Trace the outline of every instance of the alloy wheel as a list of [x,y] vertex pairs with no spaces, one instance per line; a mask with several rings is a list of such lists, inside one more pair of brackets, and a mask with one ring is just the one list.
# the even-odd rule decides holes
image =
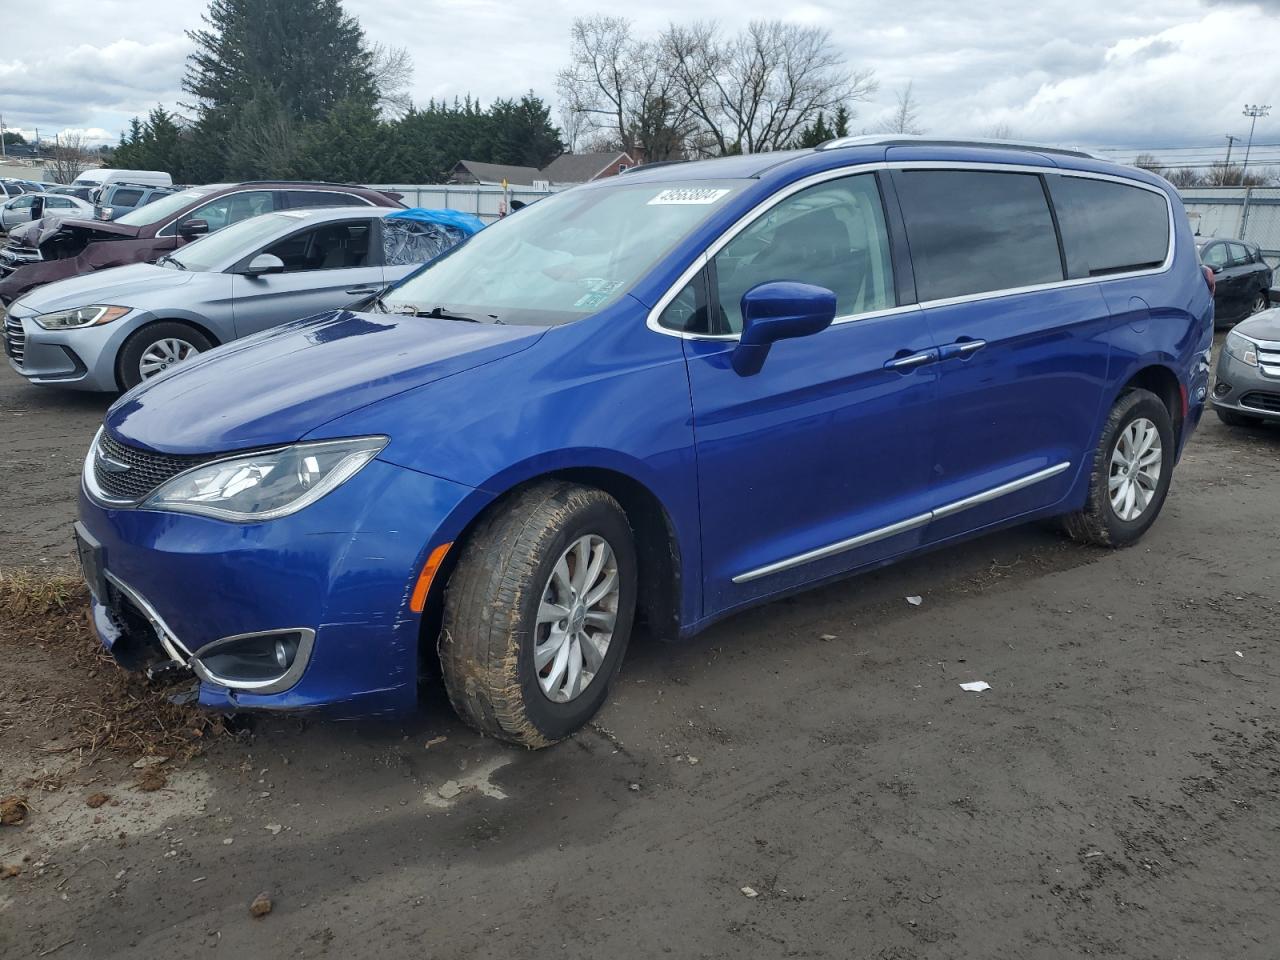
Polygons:
[[608,542],[598,535],[588,534],[574,540],[556,562],[542,594],[535,628],[534,664],[541,690],[553,702],[566,703],[576,699],[594,680],[606,657],[616,621],[620,591],[620,583],[616,558]]
[[1120,520],[1130,522],[1137,520],[1147,509],[1155,495],[1163,465],[1163,451],[1158,429],[1150,419],[1139,418],[1130,422],[1119,434],[1111,455],[1108,484],[1109,496],[1112,508]]
[[176,364],[195,356],[199,351],[194,345],[187,341],[177,338],[166,338],[153,342],[142,354],[139,361],[139,372],[142,380],[148,379]]
[[1268,298],[1265,293],[1259,292],[1255,298],[1251,309],[1251,313],[1257,313],[1267,309],[1269,305]]

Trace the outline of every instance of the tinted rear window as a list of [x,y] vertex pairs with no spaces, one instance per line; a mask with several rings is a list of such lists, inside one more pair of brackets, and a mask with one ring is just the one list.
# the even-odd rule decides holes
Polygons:
[[1160,266],[1165,259],[1169,244],[1168,203],[1162,193],[1110,181],[1068,176],[1053,176],[1048,181],[1061,228],[1071,277],[1097,276]]
[[929,301],[1064,280],[1056,233],[1040,178],[1034,174],[945,170],[900,172],[894,176],[907,229],[919,300]]

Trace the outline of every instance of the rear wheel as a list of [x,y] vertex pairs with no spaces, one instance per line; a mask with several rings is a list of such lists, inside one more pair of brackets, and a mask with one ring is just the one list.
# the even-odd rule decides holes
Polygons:
[[122,346],[117,359],[117,382],[126,390],[211,348],[213,344],[203,333],[188,324],[176,321],[161,321],[142,328],[130,336]]
[[439,654],[445,683],[453,706],[463,720],[486,735],[531,748],[549,746],[584,725],[605,701],[629,640],[635,608],[637,569],[633,535],[624,511],[612,497],[600,490],[553,481],[532,487],[499,506],[468,539],[446,590]]
[[1266,290],[1259,290],[1254,299],[1251,306],[1250,314],[1255,314],[1269,308],[1269,298]]
[[1065,526],[1069,535],[1082,542],[1114,547],[1126,546],[1138,540],[1154,522],[1162,507],[1170,485],[1175,449],[1175,440],[1169,411],[1158,397],[1146,390],[1134,389],[1121,396],[1114,406],[1105,424],[1095,454],[1088,495],[1084,509],[1065,517]]

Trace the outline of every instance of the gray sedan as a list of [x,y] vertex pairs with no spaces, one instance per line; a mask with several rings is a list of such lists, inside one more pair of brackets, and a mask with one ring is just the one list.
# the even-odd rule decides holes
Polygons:
[[33,383],[101,391],[128,389],[142,380],[217,345],[289,321],[363,300],[409,273],[431,256],[431,243],[415,243],[414,230],[434,235],[433,225],[401,218],[383,221],[394,209],[361,207],[277,211],[245,220],[191,243],[157,261],[104,270],[43,285],[11,303],[5,323],[5,346],[12,368]]
[[73,196],[35,192],[29,192],[9,199],[0,204],[0,228],[6,232],[17,226],[31,221],[33,208],[38,199],[43,203],[43,216],[55,216],[71,218],[93,217],[94,205]]
[[1237,324],[1226,337],[1217,364],[1213,400],[1215,411],[1223,422],[1232,425],[1244,425],[1268,420],[1280,422],[1280,307],[1258,313]]

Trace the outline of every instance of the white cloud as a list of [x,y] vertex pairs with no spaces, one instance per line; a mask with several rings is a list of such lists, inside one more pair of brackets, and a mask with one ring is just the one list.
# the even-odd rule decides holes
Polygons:
[[[1276,32],[1274,15],[1280,2],[1164,0],[1125,5],[1109,0],[1053,0],[1032,6],[1023,0],[989,0],[978,6],[945,0],[921,0],[893,16],[872,0],[806,0],[789,7],[770,0],[702,0],[697,4],[652,0],[619,11],[635,18],[638,32],[657,32],[671,19],[712,18],[731,30],[753,18],[776,17],[827,27],[853,67],[874,67],[882,87],[876,101],[861,105],[855,127],[872,127],[892,111],[895,92],[911,80],[925,130],[938,135],[980,135],[1001,123],[1021,137],[1087,145],[1220,142],[1222,134],[1246,132],[1239,108],[1280,91],[1280,60],[1261,48]],[[180,85],[190,44],[183,31],[199,26],[204,4],[137,0],[49,0],[39,18],[9,17],[0,54],[0,111],[7,126],[30,130],[86,129],[113,141],[134,114],[144,114],[158,103],[173,108],[184,99]],[[371,40],[408,47],[415,61],[414,98],[420,101],[473,94],[484,101],[532,90],[552,100],[555,74],[564,61],[571,18],[602,11],[598,0],[547,0],[533,7],[492,0],[439,0],[425,5],[389,0],[346,0],[346,7],[361,20]],[[1259,139],[1280,140],[1280,116],[1259,126]]]

